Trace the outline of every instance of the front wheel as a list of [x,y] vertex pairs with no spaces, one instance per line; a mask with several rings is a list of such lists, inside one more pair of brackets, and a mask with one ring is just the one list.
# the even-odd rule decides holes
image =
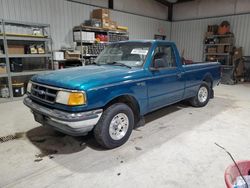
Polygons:
[[125,104],[121,103],[116,103],[107,108],[102,115],[102,116],[97,124],[94,129],[94,134],[96,139],[99,144],[108,149],[110,149],[118,147],[124,144],[128,139],[131,134],[132,131],[134,126],[134,116],[133,112],[130,107]]
[[209,85],[205,82],[203,82],[199,88],[199,89],[195,97],[191,98],[190,101],[191,105],[195,107],[201,107],[205,106],[208,102],[210,98],[210,91],[211,93]]

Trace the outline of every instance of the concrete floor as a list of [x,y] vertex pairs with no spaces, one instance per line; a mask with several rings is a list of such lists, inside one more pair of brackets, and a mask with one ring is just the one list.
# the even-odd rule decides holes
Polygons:
[[4,136],[17,133],[18,139],[0,143],[0,187],[89,187],[144,187],[181,187],[212,187],[220,188],[225,187],[224,178],[225,168],[232,163],[228,155],[214,145],[215,141],[227,148],[237,160],[249,159],[250,153],[249,137],[250,133],[250,84],[230,86],[221,85],[215,89],[215,97],[205,108],[194,108],[181,103],[165,108],[146,116],[146,125],[134,131],[129,141],[122,147],[112,150],[102,150],[95,142],[91,136],[76,138],[64,135],[45,128],[34,122],[31,114],[21,101],[9,103],[0,104],[0,117],[1,121],[0,136]]

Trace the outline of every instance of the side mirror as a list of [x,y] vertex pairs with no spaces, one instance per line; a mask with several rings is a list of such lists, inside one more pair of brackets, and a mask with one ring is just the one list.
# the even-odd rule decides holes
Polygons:
[[157,58],[159,59],[154,59],[153,62],[153,66],[152,64],[151,70],[158,70],[159,68],[166,67],[164,66],[165,62],[163,58]]

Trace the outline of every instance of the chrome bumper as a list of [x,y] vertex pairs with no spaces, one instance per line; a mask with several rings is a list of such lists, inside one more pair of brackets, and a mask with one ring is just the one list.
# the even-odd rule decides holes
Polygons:
[[92,130],[94,127],[98,122],[102,114],[103,110],[101,109],[91,111],[75,113],[70,113],[45,107],[34,102],[28,97],[26,97],[23,102],[25,105],[29,107],[34,115],[34,119],[38,122],[44,125],[52,126],[55,129],[59,131],[73,136],[77,136],[84,135]]

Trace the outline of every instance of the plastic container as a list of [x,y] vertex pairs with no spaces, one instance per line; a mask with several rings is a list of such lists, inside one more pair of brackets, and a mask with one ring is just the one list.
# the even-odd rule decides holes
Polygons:
[[[234,182],[235,182],[237,177],[241,175],[240,174],[236,166],[234,165],[236,164],[233,164],[228,167],[227,168],[224,175],[226,186],[227,184],[227,188],[234,188]],[[243,176],[249,175],[250,171],[250,160],[243,160],[245,161],[240,161],[236,162]]]
[[14,83],[16,84],[12,84],[13,92],[13,96],[16,97],[20,97],[24,95],[25,94],[24,87],[24,83]]

